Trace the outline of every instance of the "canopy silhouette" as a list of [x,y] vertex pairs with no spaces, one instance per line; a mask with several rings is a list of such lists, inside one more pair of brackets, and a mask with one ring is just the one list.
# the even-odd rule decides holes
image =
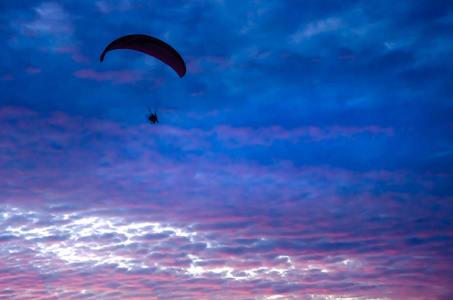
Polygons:
[[186,66],[184,61],[178,52],[168,44],[156,38],[140,34],[135,34],[124,36],[115,40],[108,45],[100,56],[100,61],[102,62],[107,52],[120,49],[128,49],[138,51],[154,57],[160,60],[169,66],[182,78],[186,72]]

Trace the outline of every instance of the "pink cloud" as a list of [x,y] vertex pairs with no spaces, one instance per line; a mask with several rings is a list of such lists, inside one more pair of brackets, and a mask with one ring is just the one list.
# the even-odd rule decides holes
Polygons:
[[143,75],[139,71],[123,70],[119,71],[97,72],[91,69],[84,69],[73,72],[77,78],[84,79],[89,79],[99,81],[111,81],[115,84],[120,84],[133,83],[138,81],[143,80]]
[[71,57],[75,62],[80,63],[85,63],[89,64],[91,62],[90,58],[89,58],[86,56],[79,54],[73,54]]
[[191,112],[187,113],[187,117],[188,115],[191,119],[192,118],[200,120],[209,117],[214,117],[220,114],[218,110],[211,110],[213,111],[203,112]]
[[355,59],[355,55],[351,54],[346,55],[338,56],[338,59],[341,60],[353,60]]
[[[60,112],[44,115],[19,107],[2,107],[0,111],[2,164],[0,188],[3,192],[0,207],[0,232],[15,232],[0,235],[1,268],[0,290],[12,289],[11,298],[26,298],[25,287],[33,287],[34,295],[57,295],[62,298],[82,298],[92,292],[92,298],[115,298],[146,299],[151,294],[157,297],[173,294],[200,299],[207,298],[217,299],[220,288],[225,299],[260,297],[279,294],[296,300],[307,294],[328,295],[339,298],[348,296],[405,299],[421,295],[433,298],[437,293],[432,284],[449,291],[448,271],[443,259],[448,259],[442,247],[446,238],[429,241],[436,229],[433,219],[444,218],[448,211],[435,211],[436,216],[423,220],[425,230],[413,228],[425,207],[437,203],[450,203],[449,199],[428,195],[422,191],[415,195],[384,189],[380,183],[399,186],[411,183],[423,186],[424,182],[437,179],[445,174],[417,175],[411,172],[378,170],[363,172],[325,166],[297,166],[288,161],[264,164],[213,152],[209,143],[213,138],[234,139],[238,145],[248,145],[247,137],[258,136],[251,143],[282,139],[292,141],[292,135],[309,136],[315,140],[360,134],[392,134],[392,130],[375,126],[322,128],[314,126],[289,130],[279,126],[259,128],[235,128],[224,125],[209,130],[180,128],[166,125],[155,127],[119,124],[108,120],[73,116]],[[160,151],[159,147],[203,150],[201,155],[188,153],[179,159]],[[417,245],[406,244],[413,237],[425,240]],[[341,194],[345,187],[353,192],[352,196]],[[427,275],[422,270],[427,266],[433,271]],[[163,227],[155,231],[154,222]],[[405,207],[411,209],[402,217]],[[383,289],[392,293],[383,295]]]
[[[216,63],[218,65],[218,69],[220,69],[221,70],[232,66],[232,65],[231,61],[223,57],[208,56],[203,58],[206,62]],[[264,55],[266,54],[261,54]]]
[[187,62],[186,64],[187,66],[187,70],[191,73],[195,74],[203,72],[201,67],[197,61],[198,60],[193,57],[189,56],[185,58]]
[[116,1],[105,1],[99,0],[95,2],[97,9],[103,13],[107,13],[106,14],[110,13],[114,11],[127,11],[136,8],[140,4],[134,4],[134,1],[122,1],[124,0]]
[[11,74],[7,74],[0,78],[0,80],[5,81],[10,81],[14,80],[14,78]]
[[38,115],[37,113],[29,109],[23,107],[11,106],[2,106],[4,107],[0,107],[0,120],[6,120],[12,118],[17,118],[22,117],[20,118],[27,117],[37,117]]
[[41,69],[39,68],[28,67],[25,71],[30,74],[39,74],[41,71]]
[[55,48],[55,52],[63,54],[68,54],[68,53],[72,54],[73,53],[77,53],[78,51],[77,47],[66,45],[64,46],[60,46]]
[[221,70],[233,67],[233,63],[229,60],[223,57],[208,56],[204,57],[198,57],[196,58],[190,56],[186,57],[187,62],[187,68],[190,73],[199,73],[210,72],[213,70]]
[[313,126],[301,127],[289,130],[283,128],[279,126],[264,127],[259,129],[243,128],[234,128],[228,125],[221,125],[216,127],[213,131],[216,135],[218,139],[223,141],[232,147],[236,147],[242,145],[270,145],[276,140],[286,140],[292,142],[298,142],[304,139],[308,138],[308,141],[317,141],[333,139],[337,139],[343,137],[350,138],[358,134],[366,133],[374,135],[381,134],[385,134],[391,137],[394,133],[394,131],[391,127],[383,128],[376,126],[352,127],[333,126],[325,128]]
[[152,78],[154,79],[149,79],[153,82],[152,86],[150,86],[149,90],[155,90],[153,89],[159,88],[163,86],[164,86],[165,82],[165,80],[160,78]]
[[199,92],[191,93],[192,98],[193,97],[197,97],[202,96],[207,92],[201,91]]

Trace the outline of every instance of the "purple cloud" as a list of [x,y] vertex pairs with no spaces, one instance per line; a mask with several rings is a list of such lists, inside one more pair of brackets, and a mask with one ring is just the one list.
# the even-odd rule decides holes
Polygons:
[[133,83],[138,81],[143,80],[143,76],[140,72],[128,70],[116,71],[111,71],[100,73],[90,69],[79,70],[73,73],[77,78],[84,79],[90,79],[98,81],[111,81],[115,84],[120,84]]
[[[23,273],[0,280],[1,288],[11,288],[18,297],[23,290],[14,281],[29,286],[45,287],[36,280],[46,275],[57,279],[51,285],[77,291],[70,297],[130,297],[138,288],[164,297],[171,290],[173,294],[210,295],[227,284],[229,298],[281,295],[287,298],[312,295],[329,295],[357,297],[365,294],[380,298],[383,287],[394,291],[387,296],[395,298],[418,294],[432,295],[431,285],[443,275],[450,279],[452,274],[433,258],[449,256],[442,248],[453,240],[448,234],[434,238],[436,225],[449,216],[440,212],[433,218],[418,222],[426,206],[433,209],[442,198],[433,196],[425,199],[440,174],[417,178],[409,171],[382,171],[356,172],[329,167],[297,167],[288,162],[263,166],[244,161],[233,161],[225,157],[217,162],[209,161],[209,142],[236,139],[235,144],[223,143],[225,148],[247,146],[278,140],[295,143],[306,135],[314,142],[366,133],[371,137],[376,134],[393,135],[393,130],[374,126],[364,127],[299,128],[292,130],[276,127],[256,129],[222,126],[207,130],[187,130],[164,125],[155,131],[153,141],[142,135],[143,125],[127,126],[96,119],[83,119],[56,112],[46,116],[18,107],[3,107],[0,115],[3,131],[1,147],[4,154],[2,171],[4,198],[10,204],[2,206],[2,233],[0,251],[11,253],[0,268],[22,268]],[[204,156],[192,155],[177,163],[158,151],[158,145],[164,142],[180,149],[205,149]],[[422,185],[418,196],[386,188],[406,185],[409,181]],[[423,270],[428,263],[418,258],[423,253],[434,272],[428,281]],[[86,280],[101,276],[111,269],[109,281],[98,280],[87,285]],[[339,192],[344,187],[354,187],[354,197]],[[88,151],[94,145],[103,150],[96,154]],[[106,287],[107,282],[119,284],[113,289]],[[394,287],[393,281],[404,286],[400,291]],[[56,290],[51,295],[70,295]],[[424,206],[411,206],[409,199]],[[43,267],[46,273],[32,271]],[[16,171],[21,164],[27,171]],[[401,219],[406,209],[409,217]],[[8,199],[14,199],[14,207]]]
[[[319,0],[312,3],[297,1],[155,1],[129,0],[84,2],[80,1],[35,3],[27,0],[5,2],[0,13],[0,28],[4,34],[1,51],[0,152],[0,299],[150,299],[333,299],[442,300],[452,295],[452,180],[451,67],[451,5],[444,1],[401,1],[396,5],[384,2]],[[172,44],[186,61],[188,72],[182,79],[151,57],[136,56],[126,50],[107,64],[99,64],[100,51],[114,38],[131,33],[149,34]],[[143,120],[148,106],[158,111],[160,124],[150,125]]]

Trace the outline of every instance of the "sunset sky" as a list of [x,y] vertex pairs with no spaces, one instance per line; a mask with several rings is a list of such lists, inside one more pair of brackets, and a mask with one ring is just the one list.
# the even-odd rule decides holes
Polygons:
[[[58,1],[22,0],[0,2],[0,299],[189,299],[250,300],[452,300],[453,292],[453,0],[134,0]],[[131,50],[110,51],[102,63],[98,60],[105,47],[117,37],[139,33],[161,39],[178,51],[187,65],[187,74],[181,78],[168,66],[151,56]],[[146,122],[147,107],[156,108],[160,123],[152,126]]]

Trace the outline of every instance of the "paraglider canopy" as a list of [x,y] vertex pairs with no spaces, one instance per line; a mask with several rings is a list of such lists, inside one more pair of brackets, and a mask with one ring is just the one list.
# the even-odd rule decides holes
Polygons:
[[160,60],[169,66],[182,78],[186,72],[186,66],[181,56],[176,50],[166,43],[156,38],[140,34],[132,34],[134,35],[129,35],[116,39],[107,46],[101,55],[100,60],[102,62],[106,53],[112,50],[123,49],[128,49],[138,51],[152,56]]

